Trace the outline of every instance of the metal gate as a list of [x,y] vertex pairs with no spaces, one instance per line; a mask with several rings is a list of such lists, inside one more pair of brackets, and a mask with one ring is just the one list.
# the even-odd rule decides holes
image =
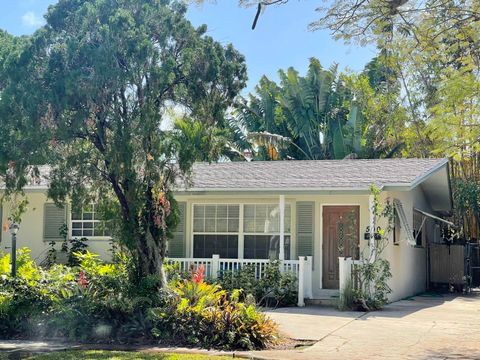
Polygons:
[[465,272],[469,288],[480,287],[480,244],[476,243],[467,243],[465,247]]

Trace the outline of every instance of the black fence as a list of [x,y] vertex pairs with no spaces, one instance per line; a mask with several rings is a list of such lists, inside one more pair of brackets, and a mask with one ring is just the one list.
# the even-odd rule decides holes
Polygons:
[[465,272],[470,289],[471,288],[480,287],[480,244],[476,243],[466,243],[465,264]]

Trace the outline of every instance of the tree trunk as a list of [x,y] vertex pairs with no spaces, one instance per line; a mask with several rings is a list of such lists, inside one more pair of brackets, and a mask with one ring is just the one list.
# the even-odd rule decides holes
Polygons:
[[130,243],[130,249],[135,257],[135,273],[136,281],[146,276],[152,275],[159,276],[160,288],[167,286],[167,280],[163,265],[166,254],[167,244],[168,239],[166,218],[168,215],[165,208],[158,208],[156,205],[152,195],[152,189],[150,188],[147,193],[147,199],[140,217],[136,215],[133,191],[126,196],[124,201],[119,201],[122,208],[124,221],[124,225],[129,225],[124,228],[124,235],[135,240],[135,244]]
[[165,251],[166,245],[164,239],[161,237],[155,238],[150,230],[148,230],[145,236],[137,241],[137,254],[138,258],[137,265],[137,271],[140,278],[149,275],[158,275],[160,280],[160,285],[162,288],[166,286],[167,282],[166,275],[164,271],[163,264],[165,256]]

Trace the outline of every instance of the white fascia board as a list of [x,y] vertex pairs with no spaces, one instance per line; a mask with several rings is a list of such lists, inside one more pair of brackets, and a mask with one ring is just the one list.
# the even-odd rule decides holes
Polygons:
[[292,194],[298,194],[296,195],[304,194],[308,195],[313,193],[325,195],[339,195],[343,194],[360,195],[366,195],[370,194],[369,188],[250,188],[246,189],[242,188],[232,188],[208,189],[190,188],[192,189],[184,190],[174,191],[175,194],[180,195],[220,195],[245,194],[252,193],[257,194],[259,193],[267,195]]
[[433,167],[427,172],[419,176],[412,182],[410,186],[411,188],[412,189],[419,185],[427,179],[436,172],[438,171],[448,164],[448,159],[444,159],[441,161],[439,161],[439,163]]

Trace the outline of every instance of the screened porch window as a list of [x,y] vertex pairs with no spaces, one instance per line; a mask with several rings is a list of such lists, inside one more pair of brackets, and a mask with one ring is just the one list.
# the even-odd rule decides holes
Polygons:
[[197,258],[209,258],[216,253],[222,258],[238,258],[239,220],[240,205],[207,204],[205,205],[199,204],[194,206],[193,213],[193,255]]
[[[243,229],[244,233],[244,258],[249,259],[278,259],[280,246],[280,208],[278,204],[246,204],[244,207]],[[291,208],[289,204],[285,204],[285,214],[284,249],[285,259],[290,259],[291,223]]]
[[90,204],[80,209],[72,210],[71,219],[71,237],[108,237],[111,235],[107,228],[106,223],[102,218],[99,213],[97,204]]

